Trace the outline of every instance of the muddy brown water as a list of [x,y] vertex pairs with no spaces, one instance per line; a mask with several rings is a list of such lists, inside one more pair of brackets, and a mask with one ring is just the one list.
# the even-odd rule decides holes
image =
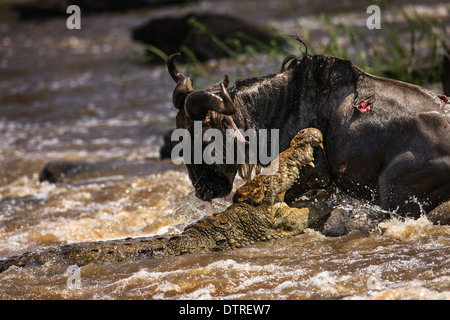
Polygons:
[[[0,259],[53,244],[112,239],[178,232],[198,218],[226,208],[231,199],[219,199],[206,204],[195,197],[185,169],[167,160],[158,160],[163,133],[173,125],[174,109],[171,104],[172,81],[163,66],[148,66],[141,63],[141,48],[130,40],[129,29],[144,22],[149,16],[190,10],[184,7],[82,17],[82,30],[68,30],[62,17],[43,21],[20,22],[10,19],[0,23]],[[325,237],[313,229],[291,239],[261,243],[235,251],[190,255],[161,260],[85,266],[80,269],[78,286],[70,286],[68,280],[72,275],[67,268],[50,264],[28,269],[12,268],[0,275],[0,299],[342,299],[450,299],[450,226],[434,226],[426,219],[400,221],[394,217],[369,234],[353,233],[335,238]],[[46,162],[52,160],[77,160],[107,163],[106,169],[58,184],[39,183],[38,174]],[[206,67],[219,79],[225,71],[233,76],[236,62],[222,60],[207,63]],[[240,16],[251,10],[250,2],[222,1],[214,2],[219,13],[241,4]],[[288,14],[278,7],[272,13],[284,29],[293,24]],[[269,1],[251,16],[257,22],[268,19]],[[277,67],[257,59],[255,64],[266,73],[274,72]],[[430,1],[431,8],[449,11],[448,4]],[[214,5],[208,2],[198,5],[203,10],[210,10]],[[314,15],[314,8],[309,7],[307,15]]]

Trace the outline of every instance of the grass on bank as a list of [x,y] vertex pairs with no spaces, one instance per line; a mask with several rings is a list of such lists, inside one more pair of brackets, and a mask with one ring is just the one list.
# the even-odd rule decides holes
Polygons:
[[[290,13],[296,28],[295,32],[308,46],[308,53],[313,54],[322,54],[335,56],[351,60],[355,65],[372,74],[393,78],[403,81],[420,85],[426,85],[440,82],[443,70],[442,59],[442,53],[450,51],[449,37],[444,23],[438,19],[427,21],[416,12],[410,12],[400,8],[390,8],[391,15],[401,17],[401,21],[388,20],[385,15],[381,14],[381,30],[373,30],[336,20],[325,14],[321,14],[319,18],[323,25],[326,36],[321,39],[327,39],[324,43],[313,41],[307,19],[299,20],[293,13],[287,0],[283,0],[286,7]],[[281,46],[275,38],[268,44],[263,43],[246,34],[242,34],[221,40],[195,18],[191,18],[189,22],[193,27],[193,32],[200,32],[206,35],[227,54],[227,58],[234,60],[237,68],[236,73],[238,79],[248,74],[256,76],[261,76],[267,73],[266,67],[271,63],[280,66],[284,58],[290,54],[301,55],[302,45],[292,37],[285,36],[286,44]],[[191,61],[186,65],[187,70],[195,77],[211,78],[204,64],[199,62],[187,39],[180,49]],[[167,60],[167,55],[156,47],[147,45],[146,49],[160,59]],[[263,52],[264,60],[262,64],[249,63],[259,52]],[[282,36],[279,31],[277,36]]]

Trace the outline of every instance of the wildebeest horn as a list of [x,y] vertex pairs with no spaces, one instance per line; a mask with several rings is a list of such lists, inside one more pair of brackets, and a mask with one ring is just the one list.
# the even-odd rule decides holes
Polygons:
[[220,95],[214,93],[210,91],[197,91],[192,93],[186,98],[185,105],[185,109],[186,113],[191,119],[196,120],[204,120],[207,114],[210,110],[226,115],[232,115],[236,112],[236,108],[226,88],[228,84],[228,76],[225,75],[222,80],[220,84]]
[[192,80],[189,78],[184,76],[178,69],[175,64],[175,60],[181,53],[175,53],[170,56],[167,60],[167,66],[169,73],[174,81],[178,84],[177,85],[174,90],[172,98],[174,106],[179,109],[183,107],[186,98],[189,94],[193,92],[193,87]]

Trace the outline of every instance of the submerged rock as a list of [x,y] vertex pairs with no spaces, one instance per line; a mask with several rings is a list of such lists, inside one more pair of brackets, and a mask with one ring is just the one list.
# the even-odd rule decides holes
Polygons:
[[160,159],[170,159],[173,147],[177,145],[180,142],[176,141],[172,141],[171,139],[172,133],[175,129],[171,129],[164,134],[163,139],[163,144],[160,149]]
[[369,233],[375,229],[380,222],[384,221],[390,217],[387,213],[380,210],[365,208],[336,208],[331,213],[320,231],[326,236],[341,236],[354,231]]
[[77,161],[72,162],[68,161],[52,161],[47,163],[41,171],[39,177],[40,183],[45,181],[53,183],[60,182],[64,181],[66,179],[85,172],[98,168],[98,164],[91,163],[87,162]]
[[[265,50],[274,41],[279,45],[285,44],[285,40],[275,34],[273,30],[250,24],[237,18],[226,15],[212,14],[213,13],[201,14],[192,13],[184,16],[175,17],[171,16],[156,19],[152,19],[143,25],[135,28],[132,32],[132,38],[145,44],[150,45],[162,51],[167,55],[182,51],[183,47],[189,49],[199,61],[205,61],[211,59],[230,56],[246,46],[251,45],[253,50]],[[147,52],[151,57],[154,54],[148,49]],[[182,55],[181,59],[186,58],[188,55]]]

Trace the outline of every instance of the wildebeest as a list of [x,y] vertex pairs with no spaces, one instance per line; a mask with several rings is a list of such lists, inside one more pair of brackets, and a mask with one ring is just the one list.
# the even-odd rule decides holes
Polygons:
[[[288,57],[283,63],[281,72],[268,76],[240,81],[228,89],[228,77],[206,91],[194,91],[191,79],[183,75],[175,65],[176,55],[170,56],[167,62],[170,74],[177,84],[173,94],[173,103],[178,108],[177,127],[192,131],[197,125],[193,121],[201,121],[202,129],[215,128],[221,131],[228,129],[279,129],[279,171],[269,177],[258,175],[237,190],[233,197],[233,203],[225,210],[203,218],[187,226],[181,234],[164,236],[132,238],[55,246],[36,252],[29,252],[0,261],[0,273],[12,266],[36,266],[50,261],[67,265],[164,258],[185,254],[240,248],[256,242],[295,236],[328,215],[333,208],[325,193],[317,196],[318,201],[301,208],[289,208],[287,199],[294,199],[310,189],[325,188],[333,184],[357,198],[367,200],[389,210],[396,210],[399,214],[415,216],[426,211],[433,222],[450,224],[450,163],[449,102],[448,98],[416,86],[367,74],[348,61],[333,57],[305,54],[302,58]],[[235,175],[247,167],[244,163],[212,163],[186,164],[197,195],[204,200],[226,196],[231,192]],[[235,135],[243,144],[244,136]]]
[[[221,130],[229,128],[250,129],[279,129],[279,146],[280,152],[287,148],[292,138],[302,129],[312,127],[319,129],[323,133],[324,141],[323,165],[311,170],[311,179],[302,179],[297,186],[290,189],[291,196],[298,196],[309,188],[323,188],[332,183],[352,196],[378,205],[385,210],[394,211],[401,215],[417,217],[421,213],[430,211],[450,199],[450,109],[449,98],[411,84],[370,75],[346,60],[340,58],[321,55],[310,55],[306,53],[300,58],[292,56],[285,59],[280,72],[262,77],[243,80],[228,88],[228,77],[205,91],[194,91],[191,79],[180,72],[175,63],[178,54],[171,55],[167,62],[169,73],[177,84],[173,93],[173,104],[179,110],[176,118],[177,128],[193,129],[193,121],[202,121],[203,128],[217,128]],[[197,197],[206,201],[228,195],[231,191],[236,174],[247,166],[236,164],[202,164],[186,164]]]

